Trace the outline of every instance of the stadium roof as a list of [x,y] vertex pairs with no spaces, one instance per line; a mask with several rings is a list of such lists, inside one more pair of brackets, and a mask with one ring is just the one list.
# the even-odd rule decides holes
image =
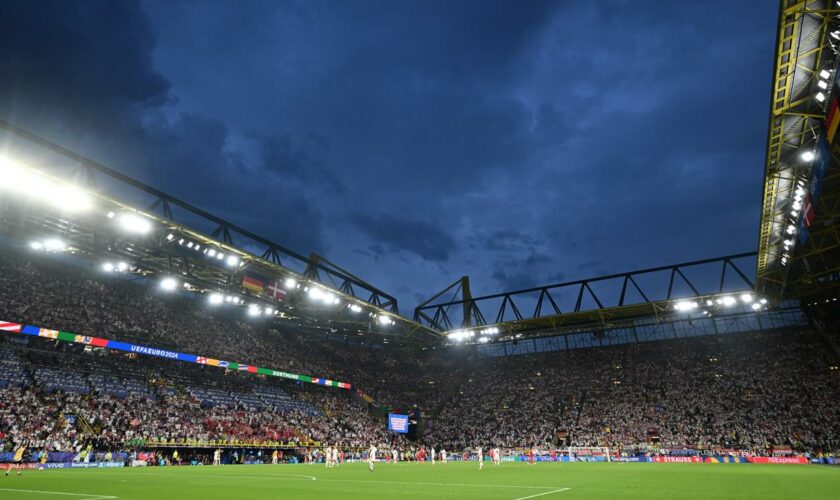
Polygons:
[[[799,298],[822,293],[838,284],[834,276],[840,269],[840,236],[833,222],[840,213],[840,178],[837,171],[837,150],[829,144],[822,150],[820,145],[826,134],[825,116],[836,96],[836,72],[840,39],[840,5],[834,0],[817,0],[805,1],[783,0],[780,4],[779,20],[771,94],[770,113],[756,272],[756,291],[776,299],[787,297]],[[823,159],[828,167],[822,179],[813,177],[819,163]],[[816,193],[820,196],[812,203],[803,199]]]
[[[40,248],[59,238],[67,249],[110,272],[125,271],[128,276],[163,279],[196,294],[206,295],[209,301],[223,307],[237,306],[252,315],[270,316],[288,329],[334,336],[351,336],[396,343],[424,343],[439,337],[438,332],[400,316],[396,299],[315,253],[308,258],[201,209],[9,123],[0,121],[1,128],[50,152],[46,160],[33,162],[42,170],[32,170],[30,165],[7,159],[0,169],[2,189],[20,194],[6,202],[4,232]],[[51,193],[45,186],[76,190],[93,199],[94,210],[73,211],[67,192]],[[22,171],[22,177],[38,179],[34,183],[15,178],[15,169]],[[26,148],[18,145],[17,151],[27,159]]]

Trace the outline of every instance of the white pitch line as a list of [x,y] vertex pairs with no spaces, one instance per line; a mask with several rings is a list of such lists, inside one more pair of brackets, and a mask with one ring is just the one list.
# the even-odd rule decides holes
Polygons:
[[[553,486],[538,486],[516,485],[483,484],[467,483],[447,483],[425,482],[391,481],[363,480],[323,478],[322,478],[318,481],[348,482],[359,483],[388,484],[415,485],[445,486],[468,487],[508,488],[525,489],[540,489],[557,488]],[[570,488],[563,488],[547,492],[550,493],[556,491],[564,491]]]
[[95,499],[117,499],[118,497],[114,496],[102,495],[98,495],[86,493],[74,493],[62,492],[46,491],[36,490],[18,489],[0,488],[0,491],[6,491],[24,493],[31,493],[46,494],[70,496],[74,496],[85,497],[84,500]]
[[559,489],[546,492],[518,498],[514,500],[524,500],[551,494],[570,490],[570,488],[563,488]]

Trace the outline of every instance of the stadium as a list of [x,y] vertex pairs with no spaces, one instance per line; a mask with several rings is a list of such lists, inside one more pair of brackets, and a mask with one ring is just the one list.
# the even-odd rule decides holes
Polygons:
[[388,292],[316,252],[305,255],[224,216],[211,204],[190,202],[192,180],[173,193],[10,119],[0,118],[0,436],[0,498],[38,499],[225,498],[604,498],[837,498],[840,487],[840,242],[836,222],[840,216],[840,3],[833,0],[780,0],[775,45],[761,48],[773,58],[764,168],[747,166],[764,187],[753,211],[759,213],[758,246],[736,253],[593,276],[543,280],[544,285],[475,295],[467,275],[424,297],[411,312],[400,308],[399,293]]

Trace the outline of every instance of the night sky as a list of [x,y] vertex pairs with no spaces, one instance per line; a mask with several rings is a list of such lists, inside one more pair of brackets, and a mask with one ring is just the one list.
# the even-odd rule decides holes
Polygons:
[[125,1],[0,1],[0,116],[305,254],[316,251],[400,299],[403,313],[465,273],[471,276],[474,293],[487,293],[752,250],[756,249],[778,3],[735,1],[518,2],[514,1],[348,1],[139,2]]

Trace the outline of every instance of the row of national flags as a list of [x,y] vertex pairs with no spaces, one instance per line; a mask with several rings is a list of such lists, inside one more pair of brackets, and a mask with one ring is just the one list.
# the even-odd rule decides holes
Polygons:
[[260,276],[245,274],[242,278],[242,284],[243,288],[258,294],[267,296],[276,300],[281,301],[285,300],[287,293],[283,286],[283,282],[280,280],[268,280]]

